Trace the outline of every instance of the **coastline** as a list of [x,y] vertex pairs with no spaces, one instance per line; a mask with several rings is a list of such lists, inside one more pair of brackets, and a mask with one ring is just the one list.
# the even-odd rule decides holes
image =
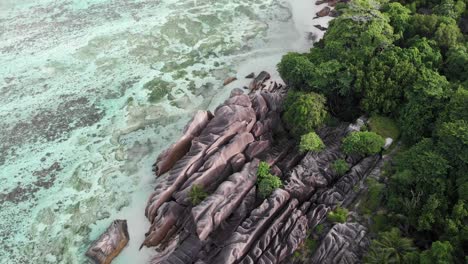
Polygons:
[[[243,78],[253,72],[257,74],[263,70],[269,72],[272,80],[282,83],[281,79],[276,69],[276,65],[280,61],[282,56],[288,52],[306,52],[313,47],[313,43],[309,37],[311,33],[316,36],[315,41],[317,41],[323,37],[325,31],[320,30],[313,25],[320,25],[323,27],[328,27],[328,23],[334,18],[328,16],[316,18],[315,14],[328,4],[326,3],[315,5],[316,1],[298,0],[300,1],[287,1],[289,11],[291,12],[291,17],[290,22],[287,28],[269,30],[267,38],[267,44],[260,49],[255,49],[247,54],[242,54],[237,58],[235,76],[238,79],[223,87],[210,103],[207,109],[212,111],[226,100],[233,89],[236,88],[248,87],[251,79]],[[141,169],[141,174],[145,174],[140,184],[142,191],[135,194],[132,198],[132,202],[125,208],[116,215],[115,219],[127,219],[130,236],[130,242],[119,255],[114,259],[113,263],[120,264],[125,264],[130,262],[143,263],[147,263],[154,254],[154,249],[144,247],[140,250],[140,244],[145,238],[144,234],[150,226],[148,221],[143,214],[147,199],[154,188],[156,180],[153,173],[148,173],[148,169],[153,165],[146,162],[146,168]],[[94,232],[94,238],[101,234]],[[283,41],[287,39],[290,41]]]

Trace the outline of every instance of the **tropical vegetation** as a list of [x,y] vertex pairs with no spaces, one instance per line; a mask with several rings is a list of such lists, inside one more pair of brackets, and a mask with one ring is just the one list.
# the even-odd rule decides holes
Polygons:
[[286,83],[291,87],[285,107],[286,111],[284,118],[293,134],[303,135],[322,125],[327,116],[352,123],[360,115],[370,116],[370,131],[354,132],[343,140],[342,148],[345,154],[371,154],[380,152],[384,137],[399,139],[402,146],[391,164],[386,169],[385,188],[379,182],[373,191],[386,215],[388,227],[377,236],[365,261],[369,263],[465,263],[468,252],[468,43],[467,27],[468,15],[466,0],[352,0],[346,4],[340,3],[335,7],[341,15],[331,22],[325,36],[307,53],[290,53],[284,56],[278,66],[278,71]]

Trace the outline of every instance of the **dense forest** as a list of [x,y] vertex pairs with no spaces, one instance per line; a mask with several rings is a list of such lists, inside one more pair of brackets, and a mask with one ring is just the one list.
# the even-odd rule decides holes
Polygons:
[[384,137],[391,137],[398,142],[392,162],[386,165],[383,171],[385,178],[382,182],[374,183],[372,197],[376,202],[367,209],[381,212],[373,220],[373,239],[369,251],[364,259],[364,263],[465,263],[468,259],[468,143],[468,15],[466,0],[402,0],[395,2],[368,0],[353,0],[348,3],[341,3],[336,7],[341,15],[331,22],[326,34],[307,54],[291,53],[284,56],[278,67],[281,76],[291,88],[286,101],[284,118],[293,133],[301,139],[301,149],[320,149],[320,139],[312,131],[324,124],[332,124],[338,120],[351,121],[361,115],[368,115],[372,121],[369,131],[357,133],[345,139],[343,145],[345,152],[379,153]]

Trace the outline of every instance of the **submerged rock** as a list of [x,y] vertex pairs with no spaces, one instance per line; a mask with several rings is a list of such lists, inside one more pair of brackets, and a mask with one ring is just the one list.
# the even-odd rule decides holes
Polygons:
[[126,220],[115,220],[107,229],[90,247],[87,251],[86,255],[97,264],[110,264],[113,259],[120,253],[127,244],[129,240],[129,236],[128,231],[127,224]]

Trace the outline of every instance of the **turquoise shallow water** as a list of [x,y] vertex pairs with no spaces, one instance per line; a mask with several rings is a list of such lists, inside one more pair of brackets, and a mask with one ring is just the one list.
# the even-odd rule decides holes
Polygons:
[[[151,250],[136,251],[149,225],[143,217],[143,207],[155,181],[151,171],[151,165],[160,151],[176,139],[195,110],[212,108],[224,99],[231,89],[242,82],[234,83],[228,88],[222,87],[223,79],[237,73],[239,78],[252,69],[265,67],[272,69],[282,54],[295,43],[300,46],[304,43],[301,34],[296,32],[287,0],[66,0],[0,0],[0,263],[86,263],[84,253],[91,242],[116,218],[128,218],[131,242],[115,263],[143,263],[151,256]],[[149,91],[143,86],[154,79],[155,83],[168,82],[170,91],[157,102],[148,103]]]

